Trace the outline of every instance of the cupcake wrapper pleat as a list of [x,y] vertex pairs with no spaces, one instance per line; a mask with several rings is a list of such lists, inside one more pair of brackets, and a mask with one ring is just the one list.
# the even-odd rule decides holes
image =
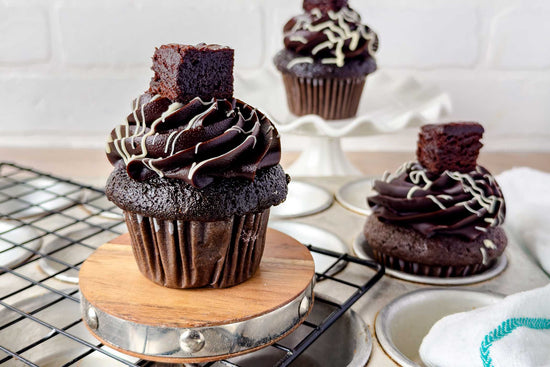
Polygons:
[[451,277],[460,277],[472,275],[480,273],[491,267],[493,263],[487,265],[481,264],[474,264],[458,266],[451,266],[447,265],[443,266],[431,265],[423,264],[415,262],[407,261],[391,256],[387,255],[375,250],[372,250],[372,254],[375,260],[389,268],[416,275],[436,277],[444,278]]
[[157,284],[172,288],[187,288],[206,287],[223,288],[238,284],[252,277],[259,267],[264,248],[269,214],[269,209],[259,213],[254,213],[241,216],[234,216],[228,220],[209,222],[174,220],[161,220],[125,211],[125,218],[130,234],[133,253],[139,269],[144,276]]
[[362,93],[366,80],[366,76],[355,78],[334,79],[328,78],[311,78],[297,77],[287,73],[283,73],[283,79],[286,91],[288,105],[291,112],[298,116],[310,114],[316,114],[328,120],[342,119],[354,117],[356,115]]

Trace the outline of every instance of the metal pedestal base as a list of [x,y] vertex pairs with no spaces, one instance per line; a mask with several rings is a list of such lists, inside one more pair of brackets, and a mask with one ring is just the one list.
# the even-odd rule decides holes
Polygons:
[[309,144],[299,157],[287,170],[290,175],[303,176],[348,176],[361,175],[361,172],[355,168],[345,155],[344,151],[342,150],[340,138],[324,137],[303,137],[310,140]]
[[262,262],[258,271],[251,279],[231,288],[219,289],[173,289],[156,285],[141,275],[133,257],[128,235],[124,235],[100,247],[83,265],[80,272],[81,310],[83,320],[90,332],[105,344],[124,353],[144,359],[167,363],[199,363],[224,359],[257,350],[275,342],[292,332],[309,315],[313,302],[313,288],[314,264],[307,248],[292,238],[270,228]]

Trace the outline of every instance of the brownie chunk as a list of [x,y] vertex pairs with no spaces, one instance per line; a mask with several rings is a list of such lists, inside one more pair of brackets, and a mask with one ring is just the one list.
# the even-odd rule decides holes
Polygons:
[[198,96],[205,101],[213,98],[222,99],[231,99],[233,95],[233,79],[234,49],[218,45],[209,45],[202,43],[195,46],[175,44],[163,45],[156,49],[153,58],[153,67],[154,75],[150,83],[150,93],[158,94],[171,100],[186,103]]
[[303,0],[303,9],[306,11],[310,11],[315,8],[319,8],[318,9],[325,13],[330,10],[334,11],[338,11],[343,7],[347,6],[348,0]]
[[447,170],[465,173],[473,171],[475,168],[479,151],[483,144],[479,141],[482,137],[484,130],[480,124],[473,122],[457,122],[459,123],[436,124],[430,124],[422,126],[419,135],[417,154],[417,158],[419,162],[429,173],[436,174],[440,174]]

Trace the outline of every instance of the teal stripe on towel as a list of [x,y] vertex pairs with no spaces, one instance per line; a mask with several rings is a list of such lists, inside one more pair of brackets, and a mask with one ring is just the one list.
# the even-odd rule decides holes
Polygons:
[[550,319],[538,318],[530,318],[524,317],[522,318],[511,318],[503,322],[496,328],[487,334],[481,344],[480,349],[480,356],[484,367],[494,367],[490,354],[490,348],[493,343],[503,338],[519,327],[525,327],[538,330],[550,329]]

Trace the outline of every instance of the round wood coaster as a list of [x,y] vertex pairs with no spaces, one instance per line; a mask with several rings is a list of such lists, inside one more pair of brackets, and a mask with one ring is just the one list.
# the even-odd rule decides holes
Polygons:
[[160,286],[150,281],[139,272],[132,253],[129,234],[125,234],[103,245],[83,263],[79,276],[83,319],[90,332],[105,344],[125,353],[143,359],[169,363],[198,363],[228,358],[262,348],[284,337],[305,320],[313,304],[314,262],[308,249],[291,237],[269,228],[260,268],[250,280],[233,287],[222,289],[201,288],[195,289],[173,289]]

